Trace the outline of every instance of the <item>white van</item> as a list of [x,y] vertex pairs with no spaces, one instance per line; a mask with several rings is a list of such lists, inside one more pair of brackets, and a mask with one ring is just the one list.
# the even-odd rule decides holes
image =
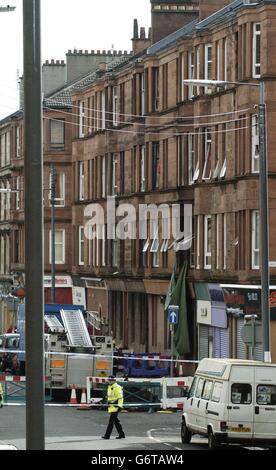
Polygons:
[[271,364],[255,361],[228,359],[206,359],[202,360],[199,364],[190,389],[184,403],[181,430],[181,438],[183,443],[189,443],[193,434],[200,434],[208,437],[208,446],[212,449],[216,447],[221,443],[276,444],[276,364]]

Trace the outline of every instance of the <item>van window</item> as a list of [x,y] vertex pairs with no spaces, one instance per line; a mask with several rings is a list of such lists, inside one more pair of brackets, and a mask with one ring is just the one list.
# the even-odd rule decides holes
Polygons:
[[252,401],[252,388],[250,384],[242,383],[233,383],[231,387],[231,402],[234,404],[250,404]]
[[196,390],[195,397],[200,398],[201,396],[204,383],[204,381],[201,377],[198,381],[197,387]]
[[197,382],[197,377],[195,377],[192,383],[191,387],[189,391],[189,397],[193,397],[194,396]]
[[220,382],[215,382],[214,385],[212,394],[211,399],[211,401],[216,402],[220,402],[221,393],[222,389],[222,383]]
[[203,399],[209,400],[210,398],[213,385],[213,381],[209,380],[206,380],[205,382],[203,391],[202,396]]
[[266,405],[276,405],[276,385],[258,385],[257,388],[257,394],[256,392],[257,399],[257,403],[261,405],[263,404]]

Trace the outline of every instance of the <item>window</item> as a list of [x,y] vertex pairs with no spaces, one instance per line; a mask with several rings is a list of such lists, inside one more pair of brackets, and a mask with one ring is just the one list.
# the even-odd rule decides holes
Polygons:
[[196,259],[197,257],[196,265],[196,269],[200,269],[200,235],[200,216],[198,216],[196,217],[197,221],[197,233],[196,237],[197,241],[196,246]]
[[223,214],[223,269],[226,269],[227,257],[227,217],[226,219],[227,215],[225,214]]
[[[188,78],[192,80],[195,78],[195,56],[194,51],[190,51],[188,55]],[[190,99],[194,97],[195,93],[194,92],[194,88],[196,88],[192,85],[190,85],[188,90],[188,98]]]
[[144,73],[140,73],[142,74],[139,74],[139,83],[140,107],[140,114],[142,117],[145,113],[145,77]]
[[195,394],[196,387],[197,383],[197,378],[196,376],[193,380],[191,387],[189,391],[189,398],[194,396]]
[[201,396],[204,383],[204,379],[200,378],[198,381],[196,390],[195,395],[196,398],[200,398]]
[[22,177],[18,176],[16,178],[16,190],[15,197],[16,195],[15,209],[18,210],[20,209],[20,188],[21,178]]
[[183,81],[185,78],[185,62],[184,53],[182,53],[180,54],[179,63],[180,61],[179,70],[179,99],[180,101],[184,101],[185,97],[185,86],[183,82]]
[[84,200],[85,196],[84,187],[84,177],[85,179],[84,172],[84,162],[79,162],[79,201]]
[[140,191],[143,192],[146,190],[146,169],[145,164],[146,166],[145,157],[145,146],[143,145],[141,146],[140,147]]
[[[61,207],[65,206],[65,174],[63,173],[55,173],[55,206],[57,207]],[[52,175],[50,172],[49,185],[50,190],[49,193],[49,200],[51,200],[51,193],[52,179]]]
[[[204,79],[209,80],[212,78],[212,45],[208,44],[206,44],[205,47],[205,52],[204,71]],[[205,93],[209,93],[213,90],[212,89],[211,87],[205,87]]]
[[252,74],[254,78],[259,78],[261,73],[261,27],[260,23],[254,23],[253,26],[253,48],[252,46],[253,54],[253,61],[252,59],[253,67]]
[[185,183],[185,177],[184,179],[185,173],[185,156],[184,137],[182,136],[177,136],[177,185],[182,187]]
[[101,129],[105,129],[106,128],[106,124],[105,109],[105,92],[101,92]]
[[112,267],[118,267],[118,254],[119,256],[118,249],[118,240],[116,234],[116,229],[114,225],[113,228],[113,237],[111,241],[112,259]]
[[193,184],[198,179],[199,173],[199,163],[197,163],[197,170],[195,167],[195,135],[193,134],[189,134],[188,137],[188,172],[189,184]]
[[253,211],[252,216],[252,269],[259,269],[260,263],[260,220],[259,211]]
[[118,87],[116,86],[115,85],[112,89],[112,105],[113,119],[112,117],[113,126],[118,126],[119,116],[119,102]]
[[158,221],[156,221],[154,225],[153,231],[154,233],[154,237],[151,245],[150,252],[153,253],[152,258],[152,267],[159,267],[159,232]]
[[78,246],[79,246],[78,250],[79,255],[78,260],[79,261],[78,264],[80,265],[84,265],[84,228],[83,226],[79,226],[79,242]]
[[211,237],[212,233],[211,228],[211,216],[209,215],[205,215],[204,218],[204,269],[211,269],[211,243],[212,239]]
[[101,167],[102,189],[102,197],[105,197],[106,195],[106,156],[102,156],[101,163],[102,169]]
[[202,394],[202,398],[206,400],[209,400],[210,398],[213,385],[213,381],[209,380],[206,380],[204,386]]
[[214,385],[211,397],[211,401],[216,402],[220,402],[221,395],[222,389],[222,383],[220,382],[215,382]]
[[53,119],[55,120],[50,120],[50,148],[53,150],[63,150],[65,145],[65,124],[64,120]]
[[84,133],[85,121],[85,103],[84,101],[80,101],[79,106],[79,136],[80,138],[84,136],[85,132]]
[[231,386],[231,402],[234,404],[251,404],[252,400],[252,388],[250,384],[242,383],[233,383]]
[[[63,229],[61,230],[55,230],[55,264],[65,264],[65,230]],[[51,243],[51,237],[52,233],[50,229],[49,235],[50,233],[49,244],[49,260],[50,264],[52,264]]]
[[159,188],[160,180],[160,162],[159,147],[159,143],[155,141],[152,145],[152,189],[156,189]]
[[112,188],[111,188],[113,196],[118,194],[118,155],[116,154],[112,154],[112,179],[111,177],[112,184]]
[[252,119],[252,168],[252,172],[254,173],[258,173],[259,171],[259,133],[258,116],[253,114]]
[[17,158],[21,156],[22,152],[21,153],[22,143],[22,128],[21,126],[17,126],[16,129],[16,156]]
[[159,107],[159,70],[157,67],[153,67],[152,70],[152,82],[153,86],[152,103],[152,107],[153,111],[158,111]]
[[210,129],[206,129],[204,135],[204,163],[203,174],[202,179],[206,180],[210,179],[211,173],[211,149],[212,139],[210,131]]
[[256,400],[259,405],[276,405],[276,385],[258,385],[257,387],[256,396]]

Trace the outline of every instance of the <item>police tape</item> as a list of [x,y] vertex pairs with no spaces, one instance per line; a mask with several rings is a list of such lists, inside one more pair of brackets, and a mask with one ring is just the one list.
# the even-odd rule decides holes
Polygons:
[[[53,355],[57,356],[61,355],[62,356],[72,356],[76,357],[77,356],[81,357],[106,358],[118,359],[131,360],[141,360],[148,361],[157,360],[161,362],[186,363],[197,363],[201,362],[198,360],[189,360],[183,359],[169,358],[163,355],[148,355],[144,356],[138,354],[134,356],[129,355],[127,356],[120,356],[112,354],[103,354],[81,353],[73,353],[63,352],[49,351],[45,351],[43,355],[48,356]],[[2,353],[25,354],[26,350],[14,350],[2,348],[0,351]]]

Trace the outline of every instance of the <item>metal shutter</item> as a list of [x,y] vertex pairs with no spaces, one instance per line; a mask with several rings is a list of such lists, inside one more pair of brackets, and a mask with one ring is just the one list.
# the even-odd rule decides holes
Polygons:
[[216,358],[228,358],[229,356],[229,330],[227,329],[215,327],[213,328],[214,346],[213,357]]
[[263,345],[262,343],[258,343],[255,345],[254,352],[254,360],[258,360],[263,361]]
[[236,329],[236,343],[237,359],[245,359],[247,358],[246,353],[246,346],[242,339],[241,334],[241,330],[244,324],[244,319],[242,316],[241,318],[237,318]]
[[198,352],[199,360],[204,358],[208,357],[208,353],[209,349],[208,346],[209,330],[209,326],[207,325],[203,325],[199,324],[198,326],[199,340],[199,350]]

